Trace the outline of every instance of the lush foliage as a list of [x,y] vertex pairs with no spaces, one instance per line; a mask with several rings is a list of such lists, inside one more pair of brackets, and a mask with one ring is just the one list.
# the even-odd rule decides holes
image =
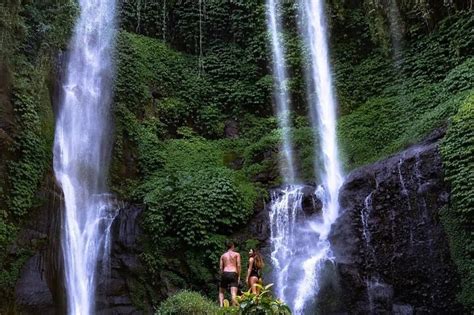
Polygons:
[[[354,91],[356,98],[361,101],[357,106],[343,103],[343,109],[348,112],[341,117],[339,124],[339,136],[343,151],[346,170],[369,163],[395,152],[414,142],[418,141],[433,129],[445,125],[445,121],[456,112],[459,105],[474,85],[474,66],[472,37],[462,36],[467,28],[472,28],[474,21],[471,16],[461,14],[456,18],[446,19],[430,37],[424,37],[413,42],[407,49],[399,69],[393,68],[388,72],[386,71],[389,66],[384,59],[370,57],[358,65],[352,66],[353,79],[360,87]],[[336,68],[336,72],[345,73],[344,68]],[[379,86],[377,77],[384,81]],[[371,85],[376,85],[376,90],[372,90]],[[368,81],[362,77],[371,77]],[[365,94],[357,96],[363,90]],[[450,62],[443,62],[447,58]],[[347,87],[341,86],[343,91]]]
[[242,175],[224,165],[224,154],[218,145],[198,139],[172,140],[163,145],[161,153],[163,161],[163,167],[151,176],[138,190],[144,194],[144,200],[149,206],[147,223],[154,222],[149,226],[153,236],[157,241],[162,236],[172,232],[179,240],[191,245],[206,245],[213,233],[228,234],[234,226],[244,223],[253,210],[253,206],[256,195],[253,187]]
[[219,309],[216,304],[200,294],[196,292],[188,291],[184,290],[177,293],[167,299],[161,303],[160,307],[156,311],[155,315],[190,315],[194,314],[205,315],[214,315],[218,313]]
[[273,297],[270,288],[274,285],[271,284],[264,286],[257,284],[256,285],[260,291],[258,294],[253,294],[250,290],[237,297],[238,306],[231,307],[225,303],[224,308],[220,310],[219,314],[228,315],[268,315],[290,315],[291,313],[289,307],[280,300]]
[[447,179],[451,185],[451,190],[452,196],[449,208],[444,209],[442,215],[442,219],[448,233],[454,259],[458,266],[460,272],[463,285],[463,289],[459,296],[460,302],[469,307],[474,307],[474,264],[473,260],[474,250],[474,241],[472,237],[472,225],[474,221],[474,111],[474,92],[471,96],[463,101],[456,115],[451,119],[447,134],[442,144],[441,148]]
[[[7,203],[12,213],[20,218],[34,203],[34,195],[50,159],[53,133],[53,119],[50,90],[52,82],[49,81],[53,55],[64,46],[70,34],[70,28],[75,12],[75,7],[70,1],[57,1],[53,2],[20,4],[15,2],[0,5],[1,18],[3,22],[0,29],[0,38],[6,43],[0,46],[0,66],[4,64],[5,75],[12,77],[6,93],[11,93],[11,102],[14,109],[15,128],[11,135],[14,139],[12,151],[15,158],[10,162],[8,179],[3,176],[1,185],[9,194]],[[9,107],[9,103],[1,106]]]
[[[0,300],[8,301],[13,293],[13,288],[22,266],[30,254],[29,250],[23,246],[11,247],[16,238],[18,229],[41,201],[36,197],[37,191],[50,165],[52,153],[53,129],[53,118],[52,105],[54,78],[54,61],[60,49],[64,48],[69,38],[76,10],[75,4],[68,0],[57,1],[7,1],[0,4],[0,142],[0,296]],[[5,250],[8,246],[14,249]],[[9,305],[2,303],[1,307]]]
[[237,297],[239,305],[235,307],[230,307],[228,300],[225,300],[224,307],[220,309],[216,303],[211,301],[197,292],[184,290],[177,293],[168,298],[160,304],[155,314],[158,315],[218,315],[253,315],[291,315],[290,309],[281,301],[272,297],[270,289],[272,284],[265,286],[257,285],[260,290],[259,294],[254,294],[248,291]]

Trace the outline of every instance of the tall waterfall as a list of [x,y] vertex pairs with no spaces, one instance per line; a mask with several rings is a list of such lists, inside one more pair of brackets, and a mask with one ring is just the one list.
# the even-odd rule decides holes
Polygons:
[[[338,151],[336,131],[336,103],[333,90],[329,59],[327,34],[323,0],[300,0],[299,7],[302,18],[301,31],[305,46],[309,49],[310,61],[310,68],[306,70],[307,91],[311,114],[311,121],[315,135],[319,137],[320,151],[315,151],[315,169],[319,170],[322,183],[318,189],[323,206],[321,217],[308,223],[310,230],[318,236],[314,243],[315,251],[303,263],[305,274],[299,283],[294,309],[296,314],[304,312],[308,300],[314,298],[319,289],[320,272],[324,262],[332,259],[332,254],[328,238],[331,227],[339,215],[338,193],[343,181],[343,177],[338,156]],[[320,159],[324,167],[318,167]]]
[[[339,163],[336,136],[336,104],[332,89],[332,81],[328,58],[328,48],[322,0],[300,0],[300,15],[304,19],[301,25],[304,43],[308,47],[310,58],[310,66],[307,70],[307,85],[312,124],[316,137],[320,138],[321,152],[315,151],[314,164],[315,170],[319,170],[322,182],[313,193],[313,197],[319,199],[323,205],[321,214],[306,215],[302,210],[303,191],[307,191],[308,186],[296,185],[286,185],[281,189],[272,193],[270,217],[273,275],[278,297],[282,298],[293,310],[295,314],[312,313],[314,305],[314,299],[320,288],[319,280],[325,262],[333,258],[328,238],[331,226],[338,217],[338,191],[343,182],[343,178]],[[288,111],[288,107],[284,106],[288,97],[284,88],[285,76],[282,43],[277,40],[280,29],[277,11],[278,5],[274,0],[269,0],[267,4],[268,16],[268,26],[272,36],[274,74],[277,84],[276,94],[280,125],[283,129],[283,151],[286,163],[293,163],[290,136],[285,132],[288,122]],[[289,183],[288,176],[295,173],[283,172],[293,167],[289,167],[281,172],[285,179],[285,184]],[[323,170],[319,166],[320,156],[323,163]]]
[[390,0],[387,14],[389,24],[391,41],[392,43],[392,56],[394,60],[396,66],[398,69],[401,65],[402,57],[403,51],[402,53],[403,33],[404,32],[403,27],[402,20],[397,2],[397,0]]
[[268,0],[266,4],[267,12],[267,28],[271,36],[272,59],[274,84],[274,97],[279,129],[281,130],[282,142],[280,149],[280,173],[283,179],[283,189],[272,192],[270,209],[271,245],[271,257],[273,268],[273,282],[275,283],[278,297],[288,302],[287,293],[293,291],[290,270],[294,255],[294,246],[296,242],[295,234],[297,214],[301,211],[301,200],[302,196],[300,185],[295,185],[296,179],[294,164],[290,117],[290,101],[287,89],[287,75],[285,57],[285,48],[283,44],[279,11],[281,4],[280,0]]
[[111,142],[110,135],[111,131],[110,112],[114,66],[112,59],[116,32],[115,21],[116,0],[80,0],[80,17],[76,23],[70,49],[65,79],[62,88],[62,97],[56,124],[54,150],[54,169],[57,180],[64,193],[64,204],[65,208],[62,232],[62,245],[64,256],[66,294],[69,314],[91,314],[95,313],[96,277],[103,266],[99,263],[108,257],[109,238],[109,230],[115,214],[106,189],[106,178],[110,157]]
[[279,0],[267,0],[267,27],[271,35],[272,58],[274,85],[274,99],[276,106],[278,124],[282,134],[282,140],[280,162],[280,171],[285,184],[292,184],[296,181],[294,166],[293,149],[291,137],[290,106],[290,101],[287,89],[287,75],[285,57],[285,50],[281,38],[281,22],[278,13]]

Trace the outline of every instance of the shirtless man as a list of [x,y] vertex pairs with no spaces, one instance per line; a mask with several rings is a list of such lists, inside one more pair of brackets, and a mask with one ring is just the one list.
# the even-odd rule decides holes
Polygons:
[[230,286],[231,293],[232,299],[232,305],[237,305],[236,297],[238,289],[238,285],[240,281],[241,263],[241,259],[240,254],[234,251],[235,247],[233,242],[230,241],[226,243],[227,251],[220,258],[220,265],[221,279],[219,287],[219,302],[221,307],[223,306],[224,298],[224,294],[227,288]]

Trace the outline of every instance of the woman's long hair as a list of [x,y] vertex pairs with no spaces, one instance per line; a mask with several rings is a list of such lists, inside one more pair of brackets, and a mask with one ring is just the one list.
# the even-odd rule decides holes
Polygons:
[[257,269],[263,269],[264,265],[265,265],[264,262],[263,258],[259,252],[257,250],[253,249],[253,253],[254,263]]

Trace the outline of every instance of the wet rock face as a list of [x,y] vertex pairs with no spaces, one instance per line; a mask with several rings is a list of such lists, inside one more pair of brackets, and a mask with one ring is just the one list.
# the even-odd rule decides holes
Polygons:
[[48,174],[37,197],[46,201],[42,206],[31,211],[31,218],[25,224],[19,233],[15,243],[9,250],[12,255],[25,248],[34,254],[26,261],[21,270],[20,275],[15,287],[15,302],[18,312],[22,314],[38,314],[38,310],[42,314],[60,314],[65,313],[65,299],[63,281],[63,261],[60,242],[61,217],[60,206],[62,197],[59,189],[56,185],[52,174]]
[[142,206],[130,205],[123,205],[113,223],[111,231],[112,243],[110,258],[110,274],[103,273],[98,281],[98,295],[97,302],[98,314],[104,315],[109,314],[143,314],[144,310],[139,310],[133,305],[131,296],[132,286],[144,273],[144,267],[140,261],[139,256],[142,251],[139,240],[143,234],[139,222],[144,209]]
[[[24,247],[30,243],[46,244],[37,247],[37,251],[25,264],[22,269],[20,278],[15,286],[15,296],[17,308],[22,314],[49,314],[66,314],[65,291],[63,281],[63,260],[60,248],[60,228],[61,222],[60,211],[61,197],[56,188],[47,192],[49,202],[39,209],[35,218],[19,235],[18,246]],[[119,212],[113,223],[111,232],[112,242],[110,258],[110,273],[99,272],[96,306],[99,314],[147,314],[153,312],[149,310],[138,310],[133,304],[131,298],[132,287],[144,273],[144,268],[139,259],[139,255],[142,251],[139,240],[142,235],[142,231],[139,224],[140,217],[144,207],[124,204],[120,206]]]
[[22,276],[17,283],[15,288],[16,298],[16,303],[21,306],[22,312],[33,314],[38,311],[42,314],[55,314],[55,309],[52,295],[45,278],[44,271],[41,267],[45,265],[42,261],[42,256],[38,253],[30,259],[27,262],[23,267]]
[[333,227],[331,237],[339,273],[342,291],[344,308],[355,314],[425,314],[457,313],[462,312],[454,299],[460,282],[451,259],[446,236],[439,221],[439,212],[449,201],[449,190],[443,179],[442,164],[436,141],[432,140],[409,149],[387,159],[354,171],[348,177],[340,193],[341,215]]
[[309,185],[304,187],[303,192],[302,205],[302,209],[306,217],[307,216],[320,215],[322,210],[323,204],[322,206],[322,201],[316,197],[315,192],[316,188],[313,186],[309,186]]

